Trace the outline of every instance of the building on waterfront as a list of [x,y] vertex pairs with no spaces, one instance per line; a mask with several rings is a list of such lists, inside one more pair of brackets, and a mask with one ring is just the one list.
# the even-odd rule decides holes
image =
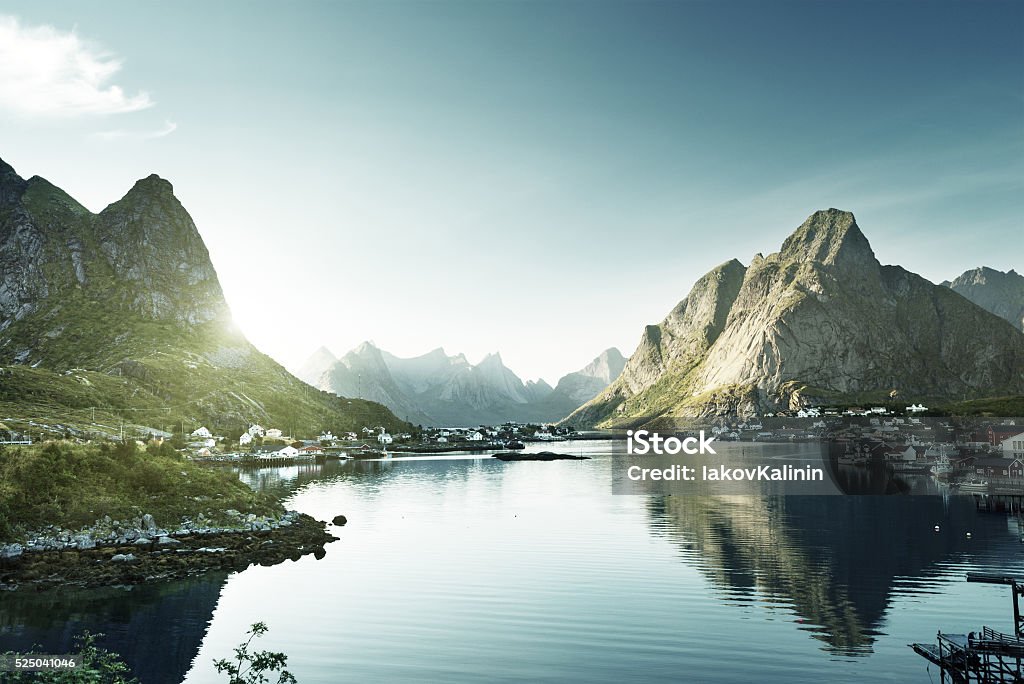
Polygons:
[[996,447],[1001,446],[1004,440],[1019,434],[1022,428],[1013,423],[997,425],[989,426],[986,436],[990,445]]
[[1013,458],[1024,459],[1024,432],[1006,437],[1002,442],[1003,454],[1005,458]]
[[979,476],[983,476],[989,478],[1001,478],[1020,479],[1024,478],[1024,461],[1016,458],[1009,459],[998,457],[978,457],[974,459],[972,466],[974,473]]

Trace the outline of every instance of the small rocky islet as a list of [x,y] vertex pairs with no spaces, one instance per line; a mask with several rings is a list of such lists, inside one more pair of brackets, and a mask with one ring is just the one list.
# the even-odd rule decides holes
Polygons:
[[59,586],[111,586],[177,579],[216,570],[242,570],[254,564],[269,566],[311,554],[320,559],[326,554],[325,545],[339,539],[326,531],[326,523],[295,511],[287,511],[278,516],[267,516],[228,510],[221,521],[215,523],[199,515],[195,521],[187,520],[173,530],[161,529],[152,515],[147,514],[127,521],[112,520],[109,516],[78,532],[52,526],[26,535],[24,543],[0,544],[0,590],[41,590]]

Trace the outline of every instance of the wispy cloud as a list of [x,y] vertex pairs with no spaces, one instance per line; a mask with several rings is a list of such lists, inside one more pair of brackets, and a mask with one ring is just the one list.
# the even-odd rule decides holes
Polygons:
[[137,131],[124,129],[117,129],[98,132],[92,135],[97,139],[107,141],[123,139],[142,140],[161,138],[171,134],[177,129],[177,124],[170,121],[165,121],[164,125],[156,130],[141,130]]
[[122,61],[111,53],[79,37],[74,31],[64,32],[50,26],[25,26],[14,17],[0,15],[0,108],[25,116],[69,117],[87,115],[133,112],[151,107],[154,103],[146,92],[128,96],[121,87],[109,82],[121,69]]

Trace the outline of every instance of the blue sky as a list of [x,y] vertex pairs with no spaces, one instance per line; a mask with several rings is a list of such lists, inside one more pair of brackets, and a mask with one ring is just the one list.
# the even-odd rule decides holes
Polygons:
[[136,179],[154,172],[170,180],[205,238],[237,320],[255,344],[287,364],[296,364],[321,343],[340,354],[367,338],[402,356],[441,346],[475,360],[494,349],[523,378],[541,376],[553,382],[612,344],[631,354],[644,324],[659,321],[706,270],[730,258],[770,252],[816,208],[851,209],[883,263],[898,263],[937,282],[982,263],[1003,270],[1024,268],[1024,3],[742,2],[576,2],[0,3],[0,155],[24,175],[42,174],[97,211],[124,194]]

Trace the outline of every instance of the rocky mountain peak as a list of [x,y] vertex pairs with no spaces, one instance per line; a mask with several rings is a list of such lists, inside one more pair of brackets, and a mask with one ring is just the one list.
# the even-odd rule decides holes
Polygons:
[[504,366],[500,353],[501,352],[494,352],[492,353],[488,353],[481,361],[478,365],[482,367],[491,366]]
[[[155,175],[142,179],[122,198],[95,215],[62,190],[39,175],[24,182],[7,163],[0,164],[0,203],[7,211],[0,212],[0,343],[10,358],[21,363],[59,364],[81,359],[73,344],[61,341],[80,321],[101,318],[108,321],[103,333],[119,340],[139,331],[138,321],[154,321],[183,326],[182,333],[215,321],[224,332],[231,329],[230,313],[204,242],[187,211],[174,196],[171,184]],[[97,343],[94,352],[102,355],[105,346]]]
[[959,296],[897,266],[880,266],[851,212],[830,209],[812,214],[785,242],[779,252],[753,261],[744,276],[741,266],[730,261],[698,280],[689,294],[658,326],[648,326],[619,379],[567,419],[573,424],[610,426],[684,417],[772,412],[818,403],[882,400],[895,389],[908,399],[928,402],[1021,394],[1024,389],[1024,337],[992,312],[1024,328],[1024,290],[1014,286],[1024,278],[989,271],[969,272],[949,285]]
[[827,265],[853,265],[869,263],[878,264],[868,241],[861,231],[852,212],[831,208],[817,211],[813,214],[786,239],[781,248],[780,256],[783,260],[812,261]]
[[988,311],[1008,321],[1019,329],[1024,330],[1024,278],[1013,270],[1003,272],[986,266],[982,266],[965,272],[952,281],[946,281],[941,284],[948,287],[967,299]]
[[12,167],[0,158],[0,206],[10,205],[18,200],[24,192],[26,187],[26,181],[20,177]]
[[605,350],[578,373],[598,379],[606,385],[615,380],[621,373],[626,363],[626,359],[617,348],[613,347]]
[[173,185],[165,179],[154,173],[137,181],[126,195],[126,197],[148,196],[173,197]]
[[367,340],[358,345],[351,353],[360,356],[380,356],[380,349],[376,346],[374,342]]

